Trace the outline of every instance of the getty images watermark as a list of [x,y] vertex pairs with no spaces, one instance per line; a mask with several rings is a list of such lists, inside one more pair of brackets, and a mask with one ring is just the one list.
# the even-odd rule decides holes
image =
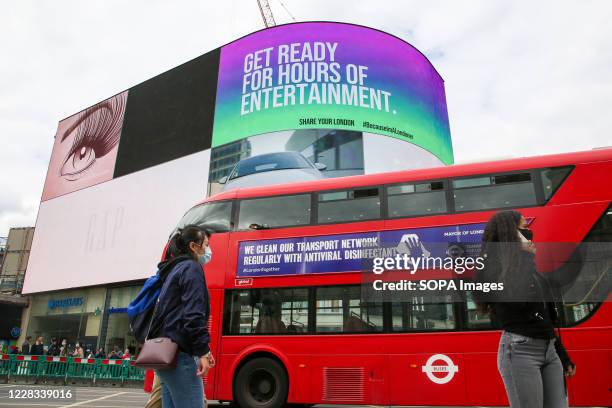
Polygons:
[[485,258],[480,256],[476,257],[426,256],[422,255],[417,257],[406,254],[397,254],[392,257],[376,257],[372,259],[372,272],[376,275],[381,275],[386,272],[397,272],[387,281],[381,278],[372,280],[372,288],[376,291],[439,291],[443,290],[450,291],[481,291],[487,293],[491,291],[504,291],[504,282],[476,282],[464,279],[447,279],[451,276],[442,276],[438,279],[397,279],[398,272],[406,274],[411,278],[420,271],[441,271],[462,275],[467,271],[477,271],[485,268]]
[[[396,241],[387,242],[368,250],[374,255],[362,263],[362,301],[414,302],[416,298],[421,303],[465,301],[468,293],[491,302],[559,301],[574,305],[606,301],[612,285],[612,243],[606,242],[562,243],[536,243],[537,250],[528,255],[518,243],[488,243],[485,252],[481,241],[463,242],[428,242],[415,234],[404,234]],[[539,286],[534,279],[534,273],[540,276],[545,288],[536,290]]]

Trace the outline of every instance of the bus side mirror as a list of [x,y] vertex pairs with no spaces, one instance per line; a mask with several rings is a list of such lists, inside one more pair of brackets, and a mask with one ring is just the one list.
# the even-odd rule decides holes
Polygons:
[[225,176],[221,178],[217,181],[221,184],[225,184],[227,182],[228,178],[229,177]]
[[319,170],[322,171],[326,169],[328,167],[325,164],[317,162],[318,163],[314,163],[315,167]]

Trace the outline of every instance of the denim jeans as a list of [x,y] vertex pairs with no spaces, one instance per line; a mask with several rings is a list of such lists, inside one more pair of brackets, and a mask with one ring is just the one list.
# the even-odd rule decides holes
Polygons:
[[568,402],[565,390],[563,368],[555,349],[554,340],[538,339],[504,331],[500,340],[498,354],[498,368],[506,389],[510,407],[517,408],[568,408]]
[[167,370],[156,370],[156,375],[160,378],[162,385],[162,406],[165,408],[200,408],[204,407],[204,393],[202,377],[196,375],[197,367],[197,358],[189,355],[183,352],[179,352],[177,359],[177,365],[175,369]]

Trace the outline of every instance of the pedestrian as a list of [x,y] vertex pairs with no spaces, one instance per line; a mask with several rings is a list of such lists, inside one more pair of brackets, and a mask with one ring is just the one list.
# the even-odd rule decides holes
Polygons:
[[115,345],[113,348],[109,357],[111,359],[119,359],[121,358],[120,355],[118,348],[119,347]]
[[149,397],[146,403],[145,408],[162,408],[162,389],[160,380],[158,376],[151,370],[147,370],[145,377],[145,391],[150,393]]
[[128,348],[126,348],[122,356],[122,359],[127,360],[131,359],[131,356]]
[[102,348],[98,348],[96,353],[95,356],[96,359],[102,359],[106,357],[105,354],[104,349]]
[[27,336],[23,344],[22,345],[22,354],[24,355],[28,355],[30,354],[30,350],[31,344],[30,346],[31,340],[31,336]]
[[60,350],[60,348],[55,337],[54,336],[51,340],[51,344],[49,346],[47,351],[47,355],[52,356],[59,356]]
[[39,336],[36,341],[34,345],[31,346],[30,350],[30,354],[33,355],[43,355],[45,354],[44,349],[44,338],[41,336]]
[[60,350],[59,355],[61,357],[66,357],[69,355],[68,350],[67,341],[64,337],[61,342]]
[[[209,246],[210,233],[197,225],[188,225],[174,233],[170,241],[165,259],[159,265],[160,270],[169,262],[174,261],[174,265],[164,281],[157,304],[157,310],[152,322],[152,327],[149,338],[166,337],[177,343],[179,349],[176,368],[170,369],[156,370],[156,375],[161,379],[163,408],[186,407],[202,408],[205,404],[203,378],[215,363],[209,347],[210,338],[207,326],[210,310],[209,299],[203,267],[213,256]],[[181,261],[175,262],[180,257]]]
[[84,358],[84,351],[79,342],[77,342],[75,346],[75,348],[72,354],[73,357]]
[[486,225],[483,237],[482,256],[484,260],[484,268],[477,272],[476,280],[503,283],[504,289],[502,295],[475,295],[481,309],[486,309],[497,323],[503,329],[498,350],[498,370],[502,378],[511,407],[569,407],[565,388],[564,375],[573,376],[576,368],[554,331],[557,315],[555,307],[551,301],[550,280],[553,275],[539,273],[536,268],[535,259],[536,248],[533,242],[533,233],[528,229],[526,220],[518,211],[500,211],[492,217]]

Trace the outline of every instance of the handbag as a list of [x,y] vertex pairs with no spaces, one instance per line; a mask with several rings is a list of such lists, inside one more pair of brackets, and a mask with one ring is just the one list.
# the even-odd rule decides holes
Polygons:
[[178,345],[169,338],[165,337],[161,337],[150,339],[148,338],[150,333],[152,323],[153,323],[162,293],[160,293],[153,312],[151,318],[144,343],[135,361],[135,365],[138,367],[161,370],[172,369],[176,367],[178,352]]
[[172,369],[176,367],[178,351],[178,345],[169,338],[165,337],[160,337],[146,340],[141,349],[135,362],[136,366],[144,368],[163,370],[168,369]]

